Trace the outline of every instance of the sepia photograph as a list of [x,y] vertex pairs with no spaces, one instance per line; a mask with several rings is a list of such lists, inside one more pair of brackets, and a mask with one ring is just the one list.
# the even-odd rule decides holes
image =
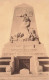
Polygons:
[[49,0],[0,0],[0,80],[28,80],[26,79],[31,80],[49,80]]

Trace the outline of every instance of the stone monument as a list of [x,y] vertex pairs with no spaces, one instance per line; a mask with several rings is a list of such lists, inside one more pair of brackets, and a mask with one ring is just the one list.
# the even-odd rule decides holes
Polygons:
[[[16,7],[15,7],[13,19],[11,31],[10,38],[9,42],[6,44],[5,45],[3,49],[2,56],[2,57],[5,61],[6,58],[7,61],[5,63],[6,66],[4,70],[3,71],[7,72],[11,72],[9,73],[14,75],[15,74],[25,74],[25,70],[28,71],[28,74],[37,75],[41,72],[46,71],[44,69],[44,65],[47,64],[41,61],[45,61],[42,59],[46,58],[47,60],[47,58],[44,46],[40,41],[38,35],[37,28],[36,27],[35,16],[33,8],[28,5],[24,4],[23,4],[21,5],[20,5]],[[48,67],[46,68],[45,66],[47,72]],[[8,64],[8,68],[7,66]],[[23,71],[24,69],[24,73]]]

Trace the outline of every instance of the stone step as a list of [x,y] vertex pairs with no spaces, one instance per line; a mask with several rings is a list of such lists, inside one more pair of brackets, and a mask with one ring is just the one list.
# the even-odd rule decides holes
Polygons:
[[10,66],[8,65],[0,65],[0,68],[4,68]]
[[38,59],[38,61],[49,61],[49,59]]
[[5,61],[12,61],[9,59],[0,59],[0,62]]
[[49,65],[44,65],[44,67],[49,67]]

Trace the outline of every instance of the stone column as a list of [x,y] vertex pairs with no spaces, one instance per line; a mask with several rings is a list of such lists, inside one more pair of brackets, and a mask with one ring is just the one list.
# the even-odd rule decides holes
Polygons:
[[11,59],[10,67],[11,69],[11,74],[15,73],[14,72],[14,58],[16,57],[12,56]]
[[38,74],[38,66],[39,66],[37,57],[36,56],[32,56],[30,59],[30,71],[34,76],[34,74]]

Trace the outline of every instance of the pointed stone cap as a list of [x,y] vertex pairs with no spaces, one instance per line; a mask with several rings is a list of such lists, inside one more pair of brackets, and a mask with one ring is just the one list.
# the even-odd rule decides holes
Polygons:
[[34,9],[33,8],[33,7],[25,3],[23,3],[19,5],[14,8],[21,7],[26,7]]

